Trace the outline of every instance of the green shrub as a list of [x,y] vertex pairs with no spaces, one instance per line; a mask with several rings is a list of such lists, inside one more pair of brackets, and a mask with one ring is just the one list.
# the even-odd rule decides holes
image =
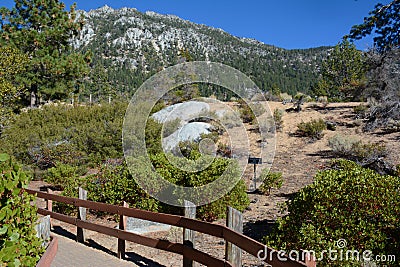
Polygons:
[[55,167],[48,169],[44,174],[44,181],[45,181],[53,185],[58,187],[61,190],[78,180],[78,178],[86,173],[86,169],[83,167],[70,166],[70,165],[60,163]]
[[0,154],[0,200],[1,204],[0,215],[0,261],[3,266],[35,266],[45,249],[41,245],[42,241],[36,235],[35,225],[37,221],[37,209],[29,203],[34,200],[34,196],[22,191],[23,188],[26,188],[29,180],[28,176],[23,172],[20,166],[13,164],[8,155],[4,154]]
[[234,127],[238,127],[242,125],[242,121],[241,121],[240,117],[238,117],[235,113],[231,112],[225,112],[221,119],[222,125],[223,125],[229,129],[233,128]]
[[[361,256],[363,251],[368,250],[372,251],[373,255],[395,255],[398,260],[400,256],[400,196],[399,192],[400,184],[400,178],[380,175],[372,170],[363,168],[351,161],[340,160],[333,163],[333,169],[326,170],[318,173],[315,177],[314,183],[300,190],[287,205],[289,214],[278,220],[276,230],[270,235],[265,237],[266,243],[276,248],[288,251],[293,249],[302,250],[316,250],[318,258],[323,250],[338,249],[336,241],[345,238],[347,245],[345,249],[358,250]],[[360,266],[360,262],[330,261],[326,255],[319,265],[324,266]],[[388,266],[392,266],[396,263],[384,262]]]
[[58,162],[69,165],[76,166],[86,163],[85,153],[77,148],[76,145],[68,143],[58,143],[50,145],[50,144],[41,146],[39,149],[31,149],[30,154],[35,163],[40,169],[45,170],[49,168],[55,167]]
[[[137,185],[133,176],[145,176],[151,181],[151,171],[144,168],[144,164],[140,163],[138,159],[133,160],[138,163],[131,170],[135,172],[131,174],[125,164],[115,166],[104,164],[99,167],[98,173],[84,177],[77,177],[76,173],[78,170],[72,167],[62,167],[62,169],[51,170],[52,177],[56,177],[53,181],[61,181],[63,191],[61,195],[71,197],[78,197],[79,186],[88,191],[88,200],[117,205],[121,205],[124,201],[128,203],[130,207],[144,209],[154,211],[158,211],[159,207],[158,201],[152,198]],[[75,214],[77,210],[75,206],[57,202],[55,206],[55,210],[61,213],[68,214]],[[59,176],[60,171],[65,171],[65,176]],[[104,214],[101,212],[94,212],[97,214]]]
[[151,114],[155,113],[165,108],[166,106],[165,102],[163,100],[159,100],[154,106],[151,111]]
[[242,119],[244,123],[253,123],[255,121],[256,117],[248,105],[244,103],[245,104],[241,104],[239,112],[240,112],[240,116]]
[[283,121],[282,116],[283,118],[284,111],[279,109],[275,109],[273,113],[273,120],[274,118],[275,126],[277,131],[281,131],[283,127]]
[[229,158],[233,157],[232,156],[232,149],[229,145],[220,142],[219,144],[218,142],[217,155],[218,155],[222,157]]
[[122,123],[126,112],[127,103],[121,102],[116,102],[111,105],[107,104],[87,106],[52,105],[46,106],[40,109],[32,109],[18,115],[12,125],[6,128],[0,140],[0,147],[5,151],[14,156],[25,164],[34,164],[43,169],[54,167],[55,162],[60,162],[71,165],[76,165],[88,162],[95,164],[100,163],[107,158],[118,158],[123,156],[121,138]]
[[[45,172],[43,176],[45,181],[55,186],[58,190],[62,190],[62,195],[70,197],[78,197],[78,187],[85,187],[87,179],[86,177],[80,177],[87,172],[86,167],[78,167],[60,163],[55,167],[49,169]],[[72,205],[59,202],[54,203],[54,211],[65,214],[76,214],[77,208]]]
[[[230,168],[229,179],[226,180],[234,180],[241,175],[238,163],[234,160],[222,158],[215,158],[208,167],[203,170],[194,172],[184,171],[174,166],[162,153],[151,157],[154,166],[157,172],[165,179],[174,184],[187,187],[199,187],[210,183],[218,179],[227,169],[230,164],[233,164],[233,168]],[[242,211],[249,205],[249,200],[246,191],[246,187],[244,181],[240,179],[230,192],[223,197],[209,204],[197,208],[197,218],[204,220],[211,221],[225,216],[226,207],[229,206]],[[177,166],[187,166],[190,164],[190,160],[198,160],[200,156],[199,152],[192,151],[189,158],[179,158],[169,155]],[[169,207],[163,211],[178,213],[176,209]],[[232,185],[230,181],[223,181],[221,186],[230,186]],[[176,192],[177,198],[184,199],[184,196],[180,192]],[[207,156],[203,156],[204,162],[208,163],[210,158]],[[201,161],[196,165],[201,167],[203,162]],[[209,197],[213,199],[214,195],[204,196],[205,198]],[[210,192],[210,194],[214,194],[214,192]]]
[[400,120],[395,120],[391,118],[389,118],[386,123],[384,128],[382,129],[387,133],[389,133],[400,132]]
[[135,173],[130,172],[125,164],[118,166],[103,165],[97,174],[87,177],[86,186],[83,187],[88,191],[88,199],[94,201],[117,205],[121,205],[123,201],[127,202],[130,207],[143,209],[153,211],[158,211],[159,207],[159,202],[147,194],[136,182],[133,176],[138,177],[138,176],[145,177],[151,181],[151,171],[145,169],[145,165],[138,160],[136,160],[135,168],[130,169]]
[[257,103],[251,103],[247,104],[244,100],[240,100],[242,101],[239,101],[240,109],[239,108],[240,116],[244,123],[248,123],[255,124],[257,120],[255,118],[261,115],[266,111],[264,107],[261,103],[255,102]]
[[363,104],[359,104],[361,105],[355,106],[353,109],[354,114],[355,112],[356,118],[361,119],[366,117],[368,109],[368,106]]
[[296,126],[299,128],[297,129],[296,134],[303,137],[309,137],[312,139],[321,139],[323,136],[323,130],[327,129],[326,128],[326,125],[323,119],[314,119],[309,122],[302,122]]
[[261,173],[260,178],[262,180],[262,184],[260,185],[259,190],[263,193],[267,193],[269,196],[271,188],[277,188],[277,189],[281,188],[281,187],[283,183],[282,173],[278,172],[272,172],[271,173],[269,169],[263,169]]
[[172,134],[176,131],[177,131],[181,123],[181,120],[177,118],[177,119],[170,121],[164,123],[162,129],[162,135],[163,137],[167,137]]
[[375,161],[380,158],[384,157],[388,154],[386,148],[384,144],[376,143],[365,143],[358,139],[353,137],[347,136],[343,136],[338,134],[332,137],[328,140],[328,144],[331,149],[336,156],[341,157],[355,161],[363,165],[368,164]]

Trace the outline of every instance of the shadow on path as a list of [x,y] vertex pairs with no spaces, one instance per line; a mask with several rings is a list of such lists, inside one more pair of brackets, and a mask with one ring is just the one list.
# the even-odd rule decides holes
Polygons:
[[76,241],[76,235],[65,229],[59,226],[53,226],[53,232],[57,234],[65,237],[72,240]]
[[[131,262],[141,267],[167,267],[164,265],[162,265],[150,259],[144,257],[134,252],[126,252],[125,258],[124,260]],[[117,257],[117,253],[103,246],[92,239],[87,239],[84,244],[85,245],[94,249],[102,251],[106,253],[115,257]],[[53,228],[53,232],[57,234],[65,237],[72,240],[76,241],[76,235],[67,230],[62,227],[58,226],[54,226]]]
[[144,267],[166,267],[166,265],[162,265],[150,259],[143,257],[140,255],[133,252],[126,252],[126,256],[125,260],[135,263],[137,266]]

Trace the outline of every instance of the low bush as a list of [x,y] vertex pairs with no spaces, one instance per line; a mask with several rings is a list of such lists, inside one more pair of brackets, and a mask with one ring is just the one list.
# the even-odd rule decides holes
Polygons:
[[87,159],[84,152],[79,150],[76,145],[66,142],[58,142],[51,144],[43,145],[37,148],[29,148],[29,154],[34,164],[42,170],[45,170],[49,168],[55,167],[57,163],[67,164],[72,166],[76,166],[81,165],[86,163]]
[[386,124],[383,128],[383,131],[387,133],[389,133],[400,132],[400,120],[398,120],[388,119]]
[[[125,200],[130,207],[144,209],[154,211],[158,211],[159,206],[158,201],[152,198],[139,187],[132,175],[149,177],[151,181],[151,171],[144,169],[144,164],[137,163],[130,174],[126,164],[113,165],[109,164],[104,164],[98,167],[98,173],[82,177],[76,176],[77,168],[65,166],[54,170],[50,169],[51,176],[53,180],[48,179],[47,181],[58,181],[63,191],[61,195],[71,197],[78,197],[79,186],[88,191],[88,200],[117,205],[121,205]],[[75,214],[77,210],[74,206],[57,202],[55,205],[55,210],[61,213],[68,214]],[[59,178],[60,171],[65,171],[65,175]],[[101,212],[93,212],[96,214],[104,214]]]
[[0,213],[0,261],[2,266],[35,266],[45,249],[41,246],[43,240],[39,239],[36,235],[35,225],[38,219],[36,207],[31,205],[31,201],[35,201],[33,196],[21,190],[27,187],[29,179],[26,173],[22,171],[21,167],[13,163],[7,154],[0,154],[0,200],[1,204]]
[[241,119],[242,118],[243,123],[251,123],[255,122],[256,117],[251,109],[247,104],[244,103],[240,105],[240,109],[239,110]]
[[242,101],[239,101],[240,107],[239,111],[242,119],[244,123],[248,123],[253,124],[257,123],[257,119],[256,118],[263,114],[266,111],[264,107],[261,103],[255,102],[257,103],[251,103],[247,104],[244,100],[240,100]]
[[[118,205],[125,201],[132,207],[154,211],[160,211],[178,214],[181,214],[181,209],[163,204],[150,196],[136,183],[134,177],[142,177],[150,182],[157,180],[151,176],[155,175],[152,170],[146,169],[146,164],[139,159],[129,159],[129,163],[134,165],[130,172],[125,164],[115,166],[107,165],[101,165],[98,173],[84,177],[76,177],[72,179],[58,179],[58,181],[62,181],[63,195],[71,197],[78,197],[78,187],[82,187],[88,191],[88,199],[94,201]],[[230,176],[230,180],[240,176],[240,172],[236,161],[220,158],[214,159],[209,167],[201,171],[195,172],[188,172],[181,170],[175,166],[166,158],[164,154],[150,156],[155,169],[164,179],[181,186],[195,187],[205,185],[218,179],[226,169],[229,164],[234,164]],[[197,208],[197,218],[204,220],[211,221],[225,216],[226,207],[229,206],[242,211],[249,205],[249,201],[244,183],[241,179],[235,187],[227,194],[223,197],[209,204]],[[174,157],[174,163],[187,165],[188,161],[200,157],[199,151],[192,151],[188,157],[191,159]],[[70,214],[74,214],[77,210],[73,206],[60,203],[57,203],[55,209],[60,212]],[[70,172],[72,177],[74,177],[73,167],[67,168]],[[181,199],[184,197],[177,192],[177,198]],[[229,181],[225,184],[221,186],[230,186]],[[96,213],[100,215],[104,213]],[[56,172],[58,178],[58,172]]]
[[276,188],[278,189],[282,187],[283,182],[282,173],[278,172],[272,172],[268,169],[263,169],[261,173],[260,178],[262,180],[262,184],[260,185],[259,189],[262,193],[267,194],[269,195],[272,188]]
[[88,190],[88,199],[99,202],[117,205],[121,205],[124,201],[128,203],[130,207],[154,211],[159,211],[159,202],[147,194],[136,182],[134,176],[148,177],[151,181],[151,171],[145,169],[144,165],[137,160],[137,164],[135,164],[135,168],[131,168],[131,173],[125,164],[118,166],[103,165],[98,173],[87,177],[85,189]]
[[277,131],[281,131],[283,127],[283,121],[282,116],[283,118],[284,111],[279,109],[275,109],[273,113],[273,120],[274,118],[275,126]]
[[314,140],[315,139],[321,139],[323,136],[323,130],[327,129],[326,128],[326,125],[323,119],[314,119],[309,122],[302,122],[296,126],[298,127],[298,128],[296,132],[297,135],[303,137],[309,137]]
[[122,124],[126,111],[127,103],[121,102],[116,102],[111,105],[107,104],[87,106],[51,105],[45,106],[40,109],[31,109],[18,115],[12,125],[10,125],[5,129],[0,140],[0,146],[3,151],[13,155],[24,164],[33,164],[42,169],[50,168],[55,166],[55,162],[60,162],[71,165],[76,165],[88,162],[92,164],[96,164],[100,163],[107,158],[117,158],[122,157],[123,153],[121,139],[121,134]]
[[167,137],[172,134],[176,131],[177,131],[181,124],[181,120],[177,118],[177,119],[170,121],[164,123],[162,129],[162,135],[163,137]]
[[385,157],[387,155],[387,151],[385,145],[380,143],[365,143],[358,139],[350,136],[343,136],[338,134],[332,137],[328,140],[328,144],[332,151],[336,156],[352,160],[357,162],[362,165],[366,165],[376,161],[381,158]]
[[80,176],[84,175],[87,171],[85,167],[70,166],[70,165],[60,163],[55,167],[53,167],[49,169],[45,172],[43,176],[44,180],[45,181],[55,186],[60,190],[64,190],[64,187],[69,185],[70,184],[75,182]]
[[218,142],[217,155],[218,155],[222,157],[229,158],[233,157],[232,156],[232,149],[229,145],[220,142],[219,144]]
[[229,129],[233,128],[234,127],[238,127],[242,125],[242,121],[241,118],[234,113],[232,112],[225,112],[221,119],[221,124]]
[[357,119],[362,119],[366,118],[368,110],[369,110],[368,106],[363,104],[361,104],[359,105],[354,107],[353,110],[354,113]]
[[[315,250],[318,259],[324,250],[332,249],[338,249],[337,241],[342,239],[346,240],[346,247],[342,250],[357,250],[362,258],[363,251],[370,250],[375,255],[395,255],[397,260],[400,256],[400,222],[399,218],[400,210],[400,181],[398,177],[380,175],[372,170],[363,168],[351,161],[341,160],[333,163],[334,168],[320,172],[315,177],[313,184],[307,186],[296,193],[292,200],[287,202],[288,215],[278,220],[276,227],[272,234],[265,237],[266,242],[269,246],[287,251],[294,250]],[[357,261],[346,261],[332,260],[325,254],[323,259],[317,264],[323,266],[360,266],[361,262]],[[399,266],[394,262],[385,262],[385,266]]]
[[[212,160],[207,156],[202,156],[203,161],[197,161],[195,168],[201,170],[192,172],[182,170],[173,165],[162,153],[151,157],[154,166],[156,170],[162,177],[170,182],[180,186],[191,187],[200,187],[215,181],[231,166],[228,179],[222,182],[221,187],[232,187],[232,181],[237,179],[241,174],[237,161],[223,158],[215,158]],[[243,180],[239,179],[239,182],[234,186],[230,192],[221,198],[209,204],[197,208],[197,218],[204,220],[211,221],[225,216],[226,207],[230,206],[238,210],[243,211],[249,204],[249,200],[246,191],[246,186]],[[192,160],[199,160],[201,155],[197,151],[192,151],[189,158],[172,158],[174,162],[177,166],[188,166]],[[167,212],[179,213],[181,211],[167,206]],[[180,192],[176,192],[178,199],[184,199],[184,196]],[[207,163],[211,162],[207,168],[203,169],[203,162]],[[213,199],[215,192],[210,192],[211,196],[205,196]],[[171,154],[169,157],[173,157]]]

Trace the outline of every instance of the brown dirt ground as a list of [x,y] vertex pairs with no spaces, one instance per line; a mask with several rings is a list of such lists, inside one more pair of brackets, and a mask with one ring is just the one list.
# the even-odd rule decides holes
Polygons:
[[[283,117],[283,130],[277,133],[277,139],[275,156],[272,166],[272,171],[278,171],[283,173],[284,183],[281,189],[273,189],[270,196],[252,193],[248,195],[252,204],[243,212],[244,220],[244,233],[257,240],[261,241],[278,217],[283,216],[280,207],[291,195],[312,182],[316,171],[323,169],[326,163],[332,159],[329,155],[328,139],[336,134],[356,136],[364,141],[385,143],[389,151],[388,160],[395,165],[400,164],[398,153],[400,149],[400,133],[382,134],[378,132],[370,133],[363,133],[360,121],[356,121],[352,111],[353,107],[361,103],[331,103],[324,109],[322,104],[306,103],[300,113],[285,113]],[[128,259],[140,266],[182,266],[182,257],[178,255],[127,242]],[[302,121],[306,122],[318,118],[333,121],[338,124],[336,131],[324,131],[324,137],[320,140],[313,142],[306,138],[297,137],[292,135],[296,130],[296,125]],[[197,234],[195,247],[219,258],[223,258],[225,245],[223,240],[202,234]],[[87,244],[115,255],[117,248],[117,239],[94,232],[86,231]],[[169,232],[159,232],[146,235],[156,238],[167,239],[174,242],[182,242],[182,229],[173,227]],[[76,232],[75,228],[58,221],[54,221],[54,231],[72,237]],[[254,257],[244,253],[243,266],[260,266],[260,262]],[[94,220],[103,224],[117,226],[115,222],[106,218],[96,218],[90,215],[89,220]],[[279,102],[268,102],[270,109],[286,109],[290,107]],[[36,189],[46,184],[34,180],[29,187]],[[250,140],[254,144],[257,139],[256,134],[250,134]],[[216,224],[224,224],[224,220],[217,220]],[[251,175],[252,167],[250,171],[246,172],[247,178]],[[251,149],[257,149],[255,145]],[[38,205],[44,206],[43,202]]]

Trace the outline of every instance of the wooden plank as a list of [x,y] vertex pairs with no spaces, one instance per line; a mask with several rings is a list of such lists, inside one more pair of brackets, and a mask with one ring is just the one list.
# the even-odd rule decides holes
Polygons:
[[35,195],[39,198],[47,199],[60,202],[67,204],[72,204],[73,206],[77,198],[72,198],[58,195],[50,194],[39,191],[28,189],[24,189],[27,193]]
[[58,240],[56,237],[52,236],[51,235],[51,240],[46,250],[40,259],[36,266],[37,267],[47,267],[51,266],[51,264],[55,257],[58,249]]
[[[185,247],[194,248],[195,240],[195,232],[192,230],[184,227],[183,232],[183,244]],[[185,200],[184,201],[184,215],[186,218],[195,219],[196,213],[196,207],[192,202]],[[193,260],[188,258],[185,253],[188,251],[184,249],[183,254],[183,267],[191,267],[195,266]]]
[[122,207],[114,205],[79,199],[56,195],[48,194],[43,192],[25,189],[28,193],[35,194],[39,197],[67,204],[71,204],[77,207],[85,207],[89,209],[127,216],[161,223],[173,225],[178,227],[187,228],[199,232],[223,238],[223,226],[213,224],[193,219],[186,218],[182,216],[151,212],[132,208]]
[[[120,259],[124,259],[125,257],[125,240],[123,239],[118,238],[118,242],[117,257]],[[120,215],[119,222],[119,229],[122,230],[126,230],[127,218],[126,216],[122,215]],[[123,207],[128,207],[128,202],[127,204],[124,200],[123,205]]]
[[184,253],[185,255],[195,261],[207,266],[217,267],[222,266],[220,267],[225,267],[229,266],[229,267],[233,266],[232,264],[224,260],[216,259],[218,258],[211,257],[207,254],[198,250],[194,249],[185,246],[183,247]]
[[[77,226],[77,234],[76,238],[77,242],[84,243],[84,231],[82,227]],[[86,208],[84,207],[79,207],[78,210],[78,215],[77,219],[85,221],[86,219]],[[83,200],[87,200],[87,191],[80,187],[79,188],[79,199]]]
[[75,217],[70,216],[61,214],[55,212],[51,212],[45,209],[39,208],[37,210],[39,214],[44,215],[50,215],[52,219],[53,218],[57,220],[65,222],[72,225],[76,225],[77,218]]
[[[241,233],[243,232],[243,217],[241,212],[231,207],[227,207],[226,226],[236,232]],[[236,267],[240,267],[242,266],[241,261],[242,263],[242,250],[234,244],[230,242],[226,241],[226,247],[225,252],[226,260]]]

